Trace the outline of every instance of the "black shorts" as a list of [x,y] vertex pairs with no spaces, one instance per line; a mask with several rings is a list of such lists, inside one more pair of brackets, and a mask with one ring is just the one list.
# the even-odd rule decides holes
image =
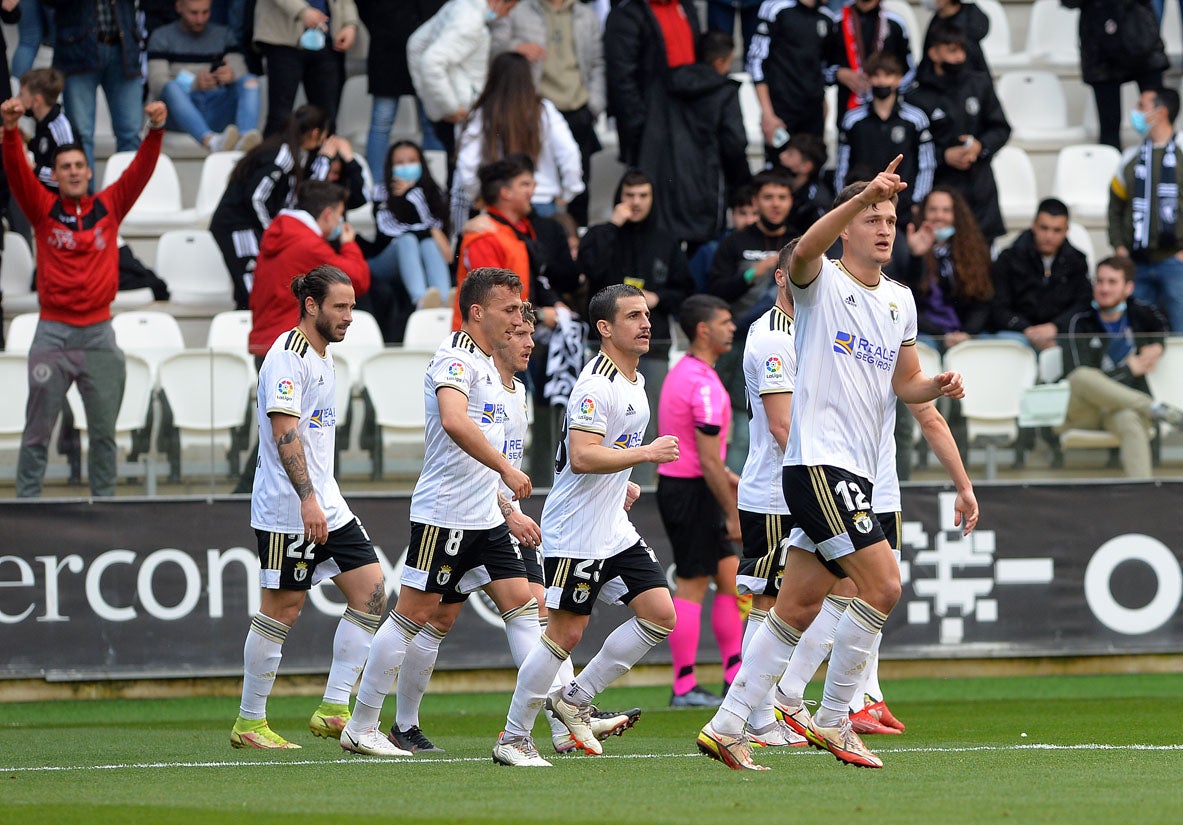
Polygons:
[[659,477],[656,492],[656,501],[662,521],[672,547],[678,577],[686,579],[717,575],[719,560],[737,555],[736,549],[727,538],[722,511],[704,478]]
[[892,550],[898,554],[902,546],[902,514],[898,511],[886,513],[875,513],[883,532]]
[[855,551],[885,540],[884,533],[871,508],[873,482],[842,469],[827,465],[815,466],[792,465],[782,468],[782,482],[786,503],[793,514],[798,526],[816,546],[819,556],[825,560],[834,561]]
[[454,591],[464,574],[479,566],[485,567],[490,580],[525,578],[526,574],[521,555],[511,540],[508,528],[504,523],[490,529],[453,529],[411,522],[411,535],[401,581],[405,585],[421,591],[442,594]]
[[[330,532],[327,540],[322,546],[308,541],[303,533],[287,534],[255,529],[260,563],[260,584],[263,589],[308,590],[324,578],[378,562],[372,542],[356,516],[352,521]],[[326,575],[315,575],[322,564],[331,569]]]
[[[454,587],[442,595],[442,602],[449,604],[461,603],[467,600],[470,594],[490,583],[492,578],[483,564],[471,570],[455,583]],[[525,568],[526,578],[530,583],[545,587],[545,582],[541,549],[524,549],[511,535],[511,540],[515,549],[519,554]],[[501,578],[514,578],[510,576]]]
[[581,615],[590,615],[594,603],[607,583],[618,578],[624,591],[618,600],[627,605],[635,597],[645,591],[658,587],[670,589],[665,574],[652,549],[642,541],[607,559],[582,559],[566,557],[548,557],[544,559],[548,583],[546,606],[551,609],[558,609]]
[[788,552],[788,535],[795,523],[792,515],[764,514],[740,510],[739,517],[744,546],[744,552],[739,564],[737,583],[740,593],[777,597],[781,586]]

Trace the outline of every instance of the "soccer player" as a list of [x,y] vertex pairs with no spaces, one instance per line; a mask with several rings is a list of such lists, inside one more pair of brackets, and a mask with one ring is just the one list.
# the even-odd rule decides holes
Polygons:
[[[839,619],[821,707],[806,728],[841,761],[865,767],[882,768],[882,761],[868,750],[851,727],[848,710],[875,638],[901,593],[899,567],[871,507],[884,415],[893,392],[906,403],[922,404],[942,396],[960,399],[964,394],[961,376],[951,371],[930,378],[921,371],[915,348],[916,312],[910,290],[882,275],[881,267],[890,261],[895,236],[898,195],[906,186],[895,171],[903,156],[897,156],[873,181],[850,184],[836,198],[834,208],[804,233],[790,259],[790,277],[796,310],[797,373],[793,415],[782,474],[785,500],[804,534],[816,547],[816,554],[791,546],[786,560],[785,587],[749,645],[747,657],[719,711],[698,735],[699,749],[732,768],[758,770],[744,726],[753,708],[762,703],[782,674],[802,634],[841,575],[850,576],[859,592]],[[837,262],[824,259],[824,252],[841,237],[844,256]]]
[[448,335],[432,359],[424,377],[426,447],[423,469],[413,492],[410,511],[411,535],[397,603],[377,632],[362,676],[353,715],[339,737],[345,750],[376,756],[410,756],[379,731],[379,715],[410,644],[431,618],[446,593],[472,568],[484,564],[491,578],[489,587],[502,609],[511,648],[519,662],[538,637],[537,603],[531,594],[521,556],[514,547],[497,499],[499,477],[517,499],[530,495],[531,481],[501,453],[506,415],[501,379],[491,353],[509,345],[512,332],[522,324],[521,279],[509,270],[486,267],[471,271],[460,289],[461,329]]
[[[396,717],[388,738],[401,748],[415,753],[444,752],[424,734],[419,725],[419,712],[443,639],[451,629],[468,595],[477,588],[488,587],[490,580],[487,568],[483,565],[475,568],[458,581],[456,587],[442,596],[441,604],[408,648],[398,679]],[[534,347],[535,315],[529,303],[523,303],[523,324],[512,332],[509,347],[494,349],[493,359],[501,379],[505,400],[505,431],[501,452],[516,467],[521,468],[528,425],[526,387],[514,374],[526,371]],[[540,527],[522,509],[503,483],[499,492],[499,506],[524,564],[531,591],[538,603],[539,625],[543,629],[546,623],[544,574],[540,548]],[[635,708],[624,713],[595,711],[590,724],[599,739],[622,732],[637,722],[641,709]],[[566,754],[576,747],[565,724],[548,714],[555,751]],[[560,671],[556,688],[575,678],[569,659]],[[496,600],[495,591],[489,594]]]
[[730,399],[713,365],[720,355],[731,350],[735,327],[728,303],[712,295],[692,295],[680,305],[679,322],[690,343],[689,350],[670,371],[661,388],[658,415],[658,432],[679,437],[680,458],[658,468],[657,505],[674,553],[677,624],[669,639],[673,660],[671,707],[717,707],[722,698],[699,686],[695,674],[695,660],[699,643],[702,605],[711,580],[717,585],[710,618],[722,659],[725,684],[729,684],[740,665],[742,623],[737,602],[736,580],[738,560],[733,543],[741,540],[736,500],[737,475],[725,466],[726,438],[731,422]]
[[[638,360],[648,351],[651,328],[647,303],[640,289],[618,283],[599,290],[589,303],[589,317],[602,338],[601,352],[585,367],[572,390],[556,459],[556,479],[542,514],[542,543],[547,580],[548,627],[520,668],[505,728],[493,750],[493,761],[510,766],[549,766],[532,743],[531,729],[544,700],[548,711],[563,720],[579,748],[592,755],[603,752],[591,726],[592,698],[670,634],[675,622],[675,612],[664,573],[652,550],[646,546],[624,511],[631,469],[642,462],[667,463],[678,459],[678,438],[666,434],[645,445],[642,440],[650,413]],[[636,615],[613,631],[583,671],[560,690],[550,690],[556,675],[582,637],[597,597],[625,602]]]
[[251,524],[257,536],[262,590],[260,612],[252,619],[244,648],[244,680],[241,707],[229,740],[234,748],[300,748],[272,731],[266,720],[266,704],[281,660],[283,644],[304,603],[308,590],[325,575],[331,576],[349,602],[335,634],[333,659],[323,701],[308,724],[317,736],[337,736],[349,717],[349,697],[385,608],[385,590],[382,572],[370,538],[343,498],[333,474],[335,450],[334,367],[327,345],[342,340],[351,322],[355,296],[349,277],[335,267],[324,265],[292,280],[291,290],[300,304],[299,326],[280,335],[266,355],[259,374],[257,420],[261,446],[252,494]]

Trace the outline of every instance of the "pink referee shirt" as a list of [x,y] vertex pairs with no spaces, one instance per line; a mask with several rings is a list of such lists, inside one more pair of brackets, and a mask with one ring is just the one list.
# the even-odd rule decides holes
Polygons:
[[669,372],[663,384],[658,409],[658,434],[677,436],[680,458],[674,462],[658,465],[657,474],[671,477],[694,478],[703,476],[696,444],[695,430],[719,433],[720,456],[725,460],[731,415],[729,397],[714,367],[691,355],[685,355]]

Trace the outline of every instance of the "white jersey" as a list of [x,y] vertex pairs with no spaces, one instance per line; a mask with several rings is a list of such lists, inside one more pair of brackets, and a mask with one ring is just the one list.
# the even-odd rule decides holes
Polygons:
[[500,474],[475,459],[457,445],[445,431],[441,422],[437,391],[447,386],[467,396],[467,413],[492,445],[501,445],[504,440],[506,408],[502,382],[491,356],[483,352],[465,331],[451,333],[434,355],[426,371],[423,387],[425,410],[425,454],[423,468],[412,495],[409,519],[415,522],[451,529],[489,529],[503,523],[496,497]]
[[[516,468],[520,469],[523,463],[524,453],[524,445],[528,429],[528,400],[526,387],[515,377],[510,388],[502,384],[505,413],[504,434],[502,442],[499,446],[503,456]],[[510,500],[513,507],[520,511],[520,502],[513,498],[514,492],[499,478],[499,490],[502,495]]]
[[901,511],[902,507],[900,485],[895,461],[896,455],[895,428],[897,412],[896,398],[892,396],[885,403],[879,455],[872,496],[872,508],[874,513],[892,513]]
[[637,543],[640,537],[624,509],[630,470],[607,474],[577,474],[572,471],[569,460],[569,431],[578,430],[600,435],[604,446],[619,449],[641,447],[650,414],[642,376],[638,373],[635,381],[627,380],[608,356],[601,353],[584,367],[572,390],[565,415],[564,430],[556,461],[557,478],[544,506],[541,521],[543,556],[588,559],[609,558]]
[[274,438],[270,413],[284,414],[298,419],[297,430],[303,449],[308,476],[330,531],[340,528],[354,519],[334,477],[336,431],[335,406],[335,373],[331,351],[322,357],[312,348],[306,336],[297,327],[280,335],[267,353],[258,377],[257,394],[257,420],[259,432],[259,461],[253,484],[251,507],[251,527],[274,533],[302,534],[304,529],[299,498],[281,462]]
[[738,506],[740,510],[760,514],[788,515],[789,509],[784,499],[781,480],[784,452],[770,431],[768,418],[762,400],[765,395],[793,392],[796,373],[796,355],[793,338],[793,319],[775,305],[750,326],[742,359],[749,416],[749,448],[738,488]]
[[835,466],[871,481],[876,476],[885,404],[894,396],[891,381],[901,348],[915,344],[917,322],[915,305],[911,290],[883,275],[875,287],[868,287],[849,274],[838,262],[823,259],[818,277],[804,288],[793,285],[797,366],[792,423],[784,465]]

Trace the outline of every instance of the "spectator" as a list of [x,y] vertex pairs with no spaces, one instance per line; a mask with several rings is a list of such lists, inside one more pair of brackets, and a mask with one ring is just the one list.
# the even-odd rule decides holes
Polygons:
[[749,183],[735,189],[729,201],[729,226],[720,237],[699,246],[689,260],[690,269],[694,282],[696,292],[706,292],[709,273],[720,240],[735,231],[739,231],[753,225],[758,219],[755,188]]
[[4,128],[3,162],[16,201],[33,226],[38,264],[37,288],[41,315],[29,352],[29,395],[17,471],[16,493],[19,498],[40,496],[50,439],[70,385],[77,382],[89,424],[89,482],[92,496],[113,496],[116,482],[115,423],[123,392],[125,373],[123,354],[117,347],[110,321],[110,307],[119,286],[119,254],[116,242],[120,224],[149,180],[158,157],[168,108],[161,102],[149,103],[143,110],[151,129],[130,165],[115,183],[94,196],[88,195],[92,173],[84,152],[76,144],[59,147],[53,167],[60,193],[52,193],[40,184],[28,164],[18,125],[25,109],[15,97],[0,105]]
[[[583,182],[589,182],[591,156],[602,149],[594,127],[596,120],[606,108],[606,84],[601,25],[593,7],[575,0],[523,0],[505,17],[492,22],[492,54],[513,50],[530,60],[533,77],[540,95],[554,104],[564,118],[580,150]],[[586,190],[568,202],[567,210],[581,227],[587,224],[588,194]]]
[[363,207],[369,204],[369,194],[366,190],[365,176],[362,167],[354,155],[350,142],[341,136],[334,135],[327,138],[316,154],[309,153],[305,166],[305,177],[309,179],[323,180],[342,185],[347,191],[346,209],[351,210]]
[[[407,43],[411,33],[438,11],[444,0],[355,0],[361,20],[365,25],[370,37],[366,63],[368,91],[372,98],[370,126],[365,151],[365,155],[372,174],[379,174],[385,162],[393,124],[396,119],[400,97],[415,95],[407,60]],[[442,150],[442,145],[436,137],[427,118],[422,101],[415,99],[423,134],[423,149]]]
[[41,0],[20,0],[18,8],[19,13],[18,28],[18,44],[12,55],[11,75],[19,78],[32,68],[41,45],[53,45],[52,27],[53,9]]
[[724,206],[729,192],[749,181],[751,176],[746,154],[747,144],[738,97],[739,83],[728,77],[734,47],[730,37],[720,32],[706,32],[697,42],[698,60],[693,64],[674,68],[670,71],[667,107],[651,115],[662,122],[648,124],[642,142],[640,166],[655,184],[655,218],[660,225],[686,244],[689,255],[700,245],[716,238],[725,226]]
[[30,69],[21,76],[19,98],[26,113],[35,120],[34,132],[28,146],[31,153],[34,172],[40,182],[52,192],[56,192],[59,186],[53,175],[53,161],[58,147],[77,143],[74,129],[58,102],[64,86],[64,76],[54,68]]
[[1091,306],[1073,315],[1062,328],[1065,371],[1070,388],[1069,403],[1063,429],[1106,429],[1120,440],[1120,458],[1126,477],[1151,478],[1152,471],[1148,429],[1153,421],[1166,421],[1176,428],[1183,427],[1183,411],[1152,399],[1146,378],[1155,368],[1163,352],[1163,338],[1168,326],[1157,308],[1134,297],[1135,265],[1127,257],[1113,256],[1098,263]]
[[1054,344],[1057,332],[1065,328],[1069,319],[1088,307],[1092,294],[1086,256],[1067,241],[1069,215],[1067,205],[1056,199],[1046,199],[1040,203],[1031,226],[1020,235],[1011,246],[1001,252],[993,265],[992,273],[995,291],[992,326],[1004,337],[1013,336],[1040,351]]
[[[22,19],[24,8],[19,4],[19,0],[6,0],[0,7],[0,22],[10,25],[17,25]],[[6,94],[11,88],[11,76],[7,59],[0,61],[0,81],[6,84],[2,87]],[[7,43],[4,33],[0,29],[0,48],[4,48],[3,54],[7,56]],[[32,14],[37,14],[35,9]]]
[[486,82],[491,42],[489,22],[508,14],[518,0],[448,0],[437,13],[417,28],[407,42],[407,64],[414,87],[437,137],[446,151],[451,165],[456,155],[456,126],[464,122]]
[[907,280],[916,298],[918,339],[940,351],[985,332],[990,318],[994,288],[991,280],[989,249],[963,197],[953,189],[937,185],[919,205],[919,222],[907,226],[907,246],[912,258]]
[[707,30],[722,32],[733,37],[736,13],[738,12],[741,24],[742,46],[743,54],[747,54],[758,30],[759,12],[763,4],[763,0],[707,0]]
[[818,0],[801,0],[795,3],[766,3],[760,6],[760,20],[747,55],[747,69],[753,80],[761,109],[761,126],[767,151],[771,154],[778,147],[783,147],[790,137],[800,134],[824,135],[825,81],[824,64],[834,24],[832,13]]
[[1108,216],[1108,239],[1118,255],[1129,255],[1138,266],[1134,292],[1140,300],[1156,304],[1163,310],[1174,332],[1183,330],[1183,233],[1179,227],[1179,211],[1183,201],[1183,177],[1180,173],[1180,149],[1173,124],[1179,112],[1180,96],[1174,89],[1160,89],[1143,91],[1129,119],[1143,139],[1141,145],[1127,152],[1111,183]]
[[982,42],[990,31],[990,18],[974,2],[962,2],[958,0],[925,0],[926,7],[931,4],[933,13],[924,40],[924,53],[932,45],[930,37],[933,23],[938,20],[948,21],[960,27],[965,35],[966,62],[969,69],[988,73],[991,71],[982,48]]
[[268,80],[267,118],[264,134],[269,137],[282,131],[292,112],[298,89],[302,83],[308,102],[324,112],[330,125],[334,123],[345,78],[345,54],[353,45],[357,33],[358,15],[354,0],[310,0],[306,3],[295,0],[256,0],[253,36],[255,45],[264,55]]
[[446,201],[424,160],[421,148],[411,141],[400,141],[391,146],[383,166],[383,186],[375,190],[373,207],[377,230],[374,251],[367,260],[374,280],[391,283],[399,279],[415,308],[439,307],[450,292],[451,278],[448,266],[452,253],[446,232],[448,219]]
[[515,52],[503,52],[494,58],[489,70],[487,83],[464,122],[458,139],[455,172],[451,193],[452,223],[458,228],[466,221],[479,185],[476,172],[479,167],[511,154],[524,154],[533,161],[535,186],[531,207],[540,216],[549,216],[584,190],[579,149],[564,118],[550,101],[539,96],[535,88],[527,58]]
[[965,35],[957,25],[943,20],[935,20],[929,31],[932,42],[917,73],[917,85],[906,94],[906,100],[926,112],[930,122],[937,158],[936,184],[953,187],[959,191],[969,204],[979,227],[989,243],[1005,233],[991,161],[994,155],[1010,139],[1010,126],[995,93],[991,76],[966,68]]
[[928,117],[922,110],[900,99],[899,91],[905,70],[893,53],[881,52],[868,57],[865,68],[870,81],[871,101],[847,112],[841,123],[837,164],[833,187],[840,192],[847,182],[870,179],[900,154],[904,157],[895,171],[908,186],[901,194],[900,212],[906,217],[912,205],[920,203],[932,188],[936,163]]
[[240,159],[229,177],[226,189],[211,219],[210,230],[218,244],[231,277],[235,304],[238,309],[248,308],[256,257],[259,253],[259,239],[279,210],[292,204],[297,187],[304,177],[303,153],[319,151],[328,136],[328,117],[316,106],[306,105],[293,112],[284,131],[270,136]]
[[773,168],[788,176],[792,187],[793,204],[790,214],[790,224],[802,233],[830,209],[834,198],[834,192],[823,178],[822,172],[828,159],[826,144],[820,136],[800,133],[791,137],[788,143],[780,149]]
[[211,0],[176,0],[179,19],[154,30],[148,45],[148,92],[150,99],[163,99],[171,113],[170,128],[185,131],[211,152],[239,149],[245,152],[262,142],[257,129],[259,117],[259,86],[257,78],[248,72],[241,51],[228,27],[209,22]]
[[1099,124],[1099,142],[1120,149],[1121,103],[1120,87],[1127,82],[1136,81],[1140,93],[1163,86],[1163,73],[1170,65],[1150,0],[1061,0],[1062,6],[1080,9],[1078,25],[1080,52],[1081,79],[1093,89]]
[[838,99],[837,106],[839,123],[846,112],[870,100],[870,81],[865,69],[865,61],[876,52],[892,53],[906,69],[902,87],[906,89],[911,85],[914,75],[914,64],[909,39],[916,34],[908,31],[903,19],[895,13],[882,8],[881,0],[848,0],[832,30],[829,46],[826,72],[827,82],[838,83]]
[[643,134],[650,123],[660,123],[653,110],[667,105],[669,98],[669,71],[673,68],[695,62],[695,46],[699,33],[697,11],[693,0],[625,0],[613,8],[607,17],[603,42],[607,78],[608,112],[615,118],[620,148],[620,159],[627,167],[639,166]]
[[118,151],[129,151],[138,148],[143,91],[140,30],[136,20],[136,0],[74,0],[76,2],[56,4],[53,66],[65,75],[64,105],[67,116],[74,127],[84,149],[89,167],[94,167],[94,135],[97,88],[102,85],[109,108]]

